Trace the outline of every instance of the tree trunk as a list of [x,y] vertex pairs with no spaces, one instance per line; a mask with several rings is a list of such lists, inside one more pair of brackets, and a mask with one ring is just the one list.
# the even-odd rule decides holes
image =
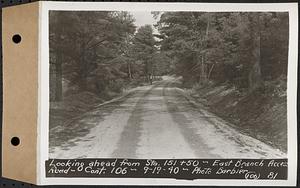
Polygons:
[[[208,76],[206,68],[206,56],[205,51],[201,56],[201,68],[200,79],[200,83],[204,84],[207,83],[208,79]],[[207,50],[208,46],[207,44],[209,35],[210,21],[210,15],[211,14],[207,13],[208,14],[206,30],[205,35],[205,40],[206,42],[205,47],[206,49],[204,50]]]
[[253,44],[252,49],[253,62],[253,66],[250,69],[249,75],[248,78],[249,86],[249,90],[252,91],[256,90],[256,89],[261,87],[263,84],[261,73],[261,61],[260,63],[261,55],[261,32],[260,21],[260,17],[259,13],[252,13],[254,14],[253,19],[250,14],[250,23],[252,22],[251,26],[252,26],[251,32]]
[[151,84],[152,84],[151,79],[151,64],[150,60],[147,60],[146,63],[146,68],[145,73],[147,78],[147,82]]
[[215,64],[213,64],[210,69],[208,73],[207,79],[209,80],[210,78],[210,76]]
[[79,73],[80,71],[79,79],[79,83],[78,81],[80,91],[86,91],[87,87],[87,76],[88,72],[87,68],[88,70],[87,62],[85,62],[85,49],[84,40],[82,40],[81,49],[81,54],[80,52],[81,56],[79,61],[80,65],[79,63],[80,68]]
[[207,23],[206,34],[207,39],[208,37],[210,24],[210,13],[207,13],[208,15]]
[[[204,60],[203,66],[204,72],[204,82],[207,83],[208,79],[208,75],[206,66],[205,62],[206,63],[205,61],[207,60],[206,55],[206,53],[204,53],[204,58],[203,56]],[[206,13],[208,14],[207,22],[206,35],[206,41],[208,42],[209,37],[210,21],[210,13]],[[206,42],[206,47],[208,50],[208,45]]]
[[[55,36],[56,40],[58,43],[58,49],[56,49],[55,69],[55,97],[54,101],[58,101],[56,102],[62,101],[62,67],[63,57],[62,50],[63,42],[61,38],[61,37],[64,33],[64,27],[57,27],[55,32],[56,32]],[[56,19],[57,19],[58,22],[58,16]]]
[[131,81],[132,77],[131,68],[131,63],[129,62],[127,63],[128,69],[128,77]]
[[62,56],[61,52],[58,52],[57,55],[55,66],[55,101],[57,101],[57,102],[62,100]]
[[202,78],[201,79],[203,84],[206,82],[205,77],[206,77],[205,74],[205,61],[204,63],[205,60],[204,53],[201,58],[201,76]]

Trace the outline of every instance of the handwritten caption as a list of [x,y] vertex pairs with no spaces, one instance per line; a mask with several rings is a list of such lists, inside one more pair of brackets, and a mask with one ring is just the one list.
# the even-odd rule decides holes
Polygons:
[[90,177],[99,178],[103,177],[128,178],[160,178],[191,179],[246,179],[251,180],[266,179],[270,180],[287,179],[287,159],[50,159],[46,161],[46,177]]

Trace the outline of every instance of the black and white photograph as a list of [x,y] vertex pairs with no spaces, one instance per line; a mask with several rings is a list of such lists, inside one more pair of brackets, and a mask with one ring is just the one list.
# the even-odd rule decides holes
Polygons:
[[247,158],[262,159],[287,157],[287,84],[289,41],[289,12],[248,12],[162,11],[74,11],[52,10],[49,13],[49,77],[50,94],[49,117],[49,158],[68,159],[101,158],[131,158],[135,159],[162,158],[219,158]]

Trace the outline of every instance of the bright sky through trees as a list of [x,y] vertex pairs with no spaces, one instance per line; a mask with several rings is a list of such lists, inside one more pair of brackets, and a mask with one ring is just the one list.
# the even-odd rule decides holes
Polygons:
[[135,20],[135,22],[134,22],[137,27],[140,27],[148,24],[151,25],[155,34],[158,34],[158,32],[154,27],[153,25],[156,24],[156,20],[153,17],[151,13],[151,11],[147,12],[143,11],[134,11],[129,13],[132,14]]

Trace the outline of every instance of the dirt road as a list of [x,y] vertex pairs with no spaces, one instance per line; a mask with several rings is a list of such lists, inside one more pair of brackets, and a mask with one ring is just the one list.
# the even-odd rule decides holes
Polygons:
[[186,95],[184,91],[176,87],[177,79],[169,77],[164,77],[164,80],[157,82],[150,86],[145,86],[136,88],[123,98],[104,105],[100,105],[94,110],[82,115],[73,125],[65,128],[57,127],[50,130],[50,158],[113,158],[117,157],[122,158],[190,158],[278,158],[285,157],[285,154],[258,140],[246,135],[240,133],[222,119],[209,112],[202,106]]

